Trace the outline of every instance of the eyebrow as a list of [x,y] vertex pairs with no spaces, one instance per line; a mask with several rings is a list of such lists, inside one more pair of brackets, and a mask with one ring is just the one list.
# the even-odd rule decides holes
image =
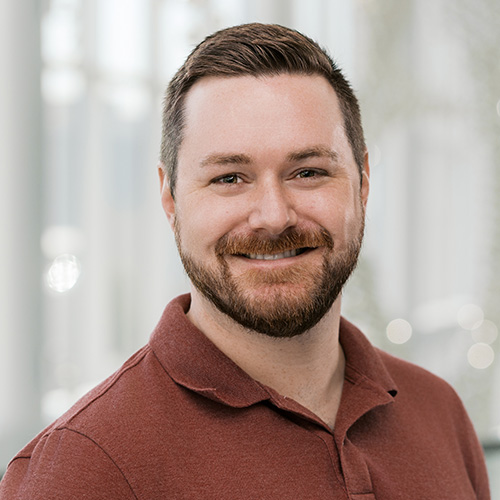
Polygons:
[[311,158],[327,158],[333,161],[333,162],[337,162],[339,157],[338,153],[332,150],[327,147],[319,146],[315,146],[292,152],[286,157],[289,162],[297,162]]
[[200,163],[202,167],[210,165],[242,165],[251,163],[251,158],[244,154],[224,154],[217,153],[206,156]]
[[[312,146],[301,150],[293,151],[287,155],[286,160],[291,163],[298,162],[312,158],[327,158],[334,162],[337,162],[339,157],[338,153],[328,147],[320,146]],[[213,165],[247,165],[253,162],[252,161],[251,157],[245,154],[219,153],[215,153],[207,156],[201,160],[200,165],[203,167]]]

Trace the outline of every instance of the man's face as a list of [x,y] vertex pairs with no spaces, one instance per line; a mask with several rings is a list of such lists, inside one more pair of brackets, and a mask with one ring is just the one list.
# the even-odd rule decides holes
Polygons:
[[362,240],[365,207],[368,193],[368,167],[361,187],[359,173],[343,128],[343,121],[335,92],[322,76],[281,75],[269,77],[204,78],[193,86],[186,97],[184,137],[179,151],[175,203],[171,197],[166,180],[162,177],[162,199],[164,208],[174,229],[181,258],[194,287],[192,293],[213,305],[246,328],[275,337],[291,337],[302,333],[316,324],[331,307],[356,264]]

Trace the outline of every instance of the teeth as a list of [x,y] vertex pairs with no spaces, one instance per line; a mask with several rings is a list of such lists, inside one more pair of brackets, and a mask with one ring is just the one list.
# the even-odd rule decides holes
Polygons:
[[297,250],[293,249],[295,250],[290,250],[282,253],[276,254],[252,254],[248,255],[249,259],[262,260],[274,260],[286,258],[291,257],[293,257],[297,255]]

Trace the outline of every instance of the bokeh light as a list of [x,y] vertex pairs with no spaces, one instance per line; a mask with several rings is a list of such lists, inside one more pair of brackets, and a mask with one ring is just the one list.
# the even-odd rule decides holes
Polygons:
[[61,293],[67,292],[73,288],[79,279],[81,271],[81,266],[76,256],[69,254],[62,254],[54,259],[46,275],[46,282],[48,287],[52,290]]
[[493,344],[496,340],[498,336],[498,329],[497,325],[493,322],[489,320],[485,319],[480,326],[472,331],[472,337],[475,342],[489,344]]
[[493,363],[495,356],[494,350],[488,344],[482,343],[476,343],[468,349],[467,358],[469,363],[473,368],[480,369],[484,369],[489,367]]
[[476,329],[480,327],[484,319],[484,312],[478,305],[474,304],[465,304],[458,310],[457,317],[457,321],[459,325],[463,328],[467,330],[472,330]]
[[400,318],[392,320],[387,326],[386,329],[386,334],[388,338],[392,343],[397,344],[402,344],[407,342],[411,338],[412,334],[412,327],[410,323],[403,319]]

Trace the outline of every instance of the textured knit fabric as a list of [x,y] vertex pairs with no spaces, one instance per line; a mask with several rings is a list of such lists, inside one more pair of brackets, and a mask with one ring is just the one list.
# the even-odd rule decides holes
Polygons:
[[221,352],[187,320],[184,312],[189,306],[189,296],[181,296],[168,305],[148,344],[133,356],[116,373],[93,390],[51,426],[44,430],[13,459],[0,486],[0,500],[106,499],[198,499],[319,500],[323,499],[384,500],[489,500],[488,483],[482,451],[471,424],[457,395],[446,383],[427,372],[375,349],[353,325],[342,319],[339,336],[346,356],[345,382],[334,431],[301,405],[254,381]]

